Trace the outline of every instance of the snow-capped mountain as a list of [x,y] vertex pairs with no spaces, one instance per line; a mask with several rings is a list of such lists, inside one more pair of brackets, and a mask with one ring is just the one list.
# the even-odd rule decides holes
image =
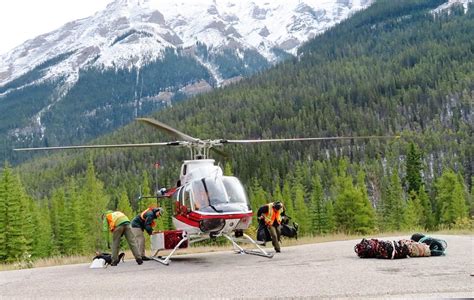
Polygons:
[[360,10],[368,8],[375,0],[139,0],[114,0],[103,10],[90,17],[70,22],[58,29],[29,40],[0,57],[0,142],[26,146],[51,145],[81,143],[128,123],[138,116],[144,116],[184,98],[232,83],[294,55],[302,44]]
[[[78,69],[92,66],[110,68],[139,66],[162,57],[164,48],[179,48],[188,49],[194,47],[197,42],[204,44],[216,52],[225,48],[240,49],[254,49],[270,62],[275,62],[279,58],[274,49],[278,49],[294,55],[299,45],[349,16],[356,11],[368,7],[374,0],[241,0],[237,1],[231,0],[116,0],[108,5],[106,9],[88,18],[73,21],[52,32],[44,34],[26,42],[0,57],[0,86],[1,86],[30,71],[35,67],[62,54],[69,53],[67,58],[49,67],[40,80],[49,79],[61,75],[67,75],[69,83],[77,81]],[[207,68],[212,69],[216,67],[211,64]],[[219,73],[214,72],[214,77],[219,77]],[[219,84],[221,79],[215,78]]]

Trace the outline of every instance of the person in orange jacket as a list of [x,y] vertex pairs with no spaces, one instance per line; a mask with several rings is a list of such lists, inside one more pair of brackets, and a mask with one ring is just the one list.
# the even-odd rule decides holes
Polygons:
[[112,211],[110,210],[105,212],[102,216],[103,220],[103,228],[104,232],[107,232],[107,241],[108,239],[108,231],[112,232],[112,259],[111,266],[116,266],[119,262],[118,254],[120,246],[120,240],[124,234],[137,263],[140,265],[144,262],[143,261],[137,247],[135,237],[131,230],[130,221],[126,215],[119,211]]
[[272,244],[276,252],[281,252],[280,242],[281,230],[280,226],[282,222],[282,217],[286,216],[283,204],[279,201],[275,202],[269,203],[260,207],[257,213],[257,217],[260,223],[264,223],[268,230],[270,234],[272,240]]

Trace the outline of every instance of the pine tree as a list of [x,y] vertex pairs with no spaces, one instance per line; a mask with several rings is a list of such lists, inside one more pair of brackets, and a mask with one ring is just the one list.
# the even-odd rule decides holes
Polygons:
[[294,202],[294,197],[292,193],[290,181],[289,180],[285,180],[282,191],[282,196],[284,200],[283,202],[285,206],[286,214],[288,216],[293,218],[295,217]]
[[12,262],[18,260],[27,250],[27,241],[24,236],[22,231],[24,228],[24,223],[23,219],[26,212],[22,211],[24,202],[20,184],[10,168],[6,167],[3,172],[3,176],[1,180],[1,185],[4,192],[6,206],[5,231],[5,262]]
[[79,254],[84,253],[87,248],[86,245],[86,238],[85,225],[81,217],[81,208],[80,206],[82,202],[81,195],[78,191],[78,187],[76,182],[74,179],[70,179],[67,186],[67,205],[65,215],[69,221],[67,225],[68,238],[68,242],[70,243],[67,247],[69,254]]
[[133,211],[127,194],[125,190],[122,190],[121,194],[120,192],[120,196],[119,201],[117,206],[117,210],[122,212],[131,219],[134,217]]
[[23,223],[23,227],[22,232],[26,242],[26,252],[32,255],[34,254],[35,234],[36,227],[37,221],[37,206],[30,197],[27,196],[25,191],[23,190],[21,191],[22,197],[22,214],[24,214]]
[[53,229],[55,240],[55,247],[59,254],[66,254],[68,249],[69,244],[68,242],[70,230],[67,229],[68,223],[66,216],[66,197],[64,188],[59,188],[54,191],[52,197],[54,214],[54,225]]
[[356,212],[355,221],[353,229],[354,232],[365,234],[371,233],[375,227],[375,212],[367,196],[365,191],[360,188],[354,188],[354,200],[356,203]]
[[322,185],[321,183],[321,179],[317,174],[313,179],[313,190],[311,196],[310,210],[311,214],[311,232],[314,234],[322,234],[328,232],[328,220],[324,198]]
[[308,207],[305,202],[305,192],[303,184],[296,182],[293,187],[292,191],[293,191],[295,207],[294,206],[295,214],[295,218],[294,216],[295,221],[299,224],[299,230],[302,235],[309,234],[311,230],[311,221]]
[[229,161],[225,163],[224,174],[226,176],[234,176],[233,171],[232,163],[233,162]]
[[35,238],[36,236],[34,251],[35,257],[47,257],[51,255],[52,249],[52,235],[50,217],[49,210],[46,204],[39,206],[38,215],[37,213],[38,218]]
[[86,174],[79,192],[80,194],[82,214],[82,222],[84,222],[86,238],[85,243],[88,251],[95,251],[102,248],[104,245],[101,215],[105,210],[109,201],[109,199],[105,192],[102,182],[96,178],[95,169],[91,159],[87,166]]
[[252,183],[250,196],[250,200],[252,211],[254,212],[253,217],[253,221],[252,219],[253,224],[258,224],[257,219],[257,213],[259,208],[267,203],[268,203],[268,197],[267,195],[256,178],[255,177]]
[[353,193],[354,190],[351,179],[347,176],[343,177],[338,176],[337,181],[335,189],[339,191],[336,197],[334,206],[335,214],[336,226],[340,231],[348,233],[353,232],[353,228],[355,223],[356,209],[356,204]]
[[[151,196],[151,191],[149,181],[149,176],[147,171],[145,170],[142,175],[141,194],[142,196],[147,197]],[[156,200],[157,199],[151,198],[141,198],[139,201],[138,206],[139,210],[138,208],[137,214],[142,212],[146,209],[150,207],[154,207],[157,205]]]
[[61,230],[59,221],[61,217],[60,212],[64,211],[62,208],[64,201],[64,194],[63,189],[59,188],[54,190],[50,199],[49,208],[50,223],[52,242],[51,253],[54,255],[59,255],[61,252],[61,247],[60,243],[61,237]]
[[7,257],[7,249],[6,245],[7,241],[6,237],[7,219],[7,190],[5,177],[7,176],[7,172],[10,172],[10,169],[8,165],[6,165],[5,168],[1,174],[0,179],[0,261],[5,261]]
[[422,185],[418,193],[418,197],[421,210],[420,220],[420,224],[424,229],[429,230],[434,228],[434,219],[432,205],[428,195],[426,191],[424,185]]
[[418,192],[423,184],[422,177],[422,170],[423,172],[422,163],[422,154],[420,149],[412,142],[409,145],[409,147],[406,162],[406,181],[408,186],[407,190],[409,194],[412,191]]
[[403,229],[407,230],[416,229],[419,227],[422,221],[422,210],[418,196],[414,191],[411,191],[410,194],[409,198],[407,201],[405,212],[404,220]]
[[327,231],[328,233],[332,233],[336,231],[336,219],[333,202],[332,201],[328,199],[325,203],[325,210],[327,214]]
[[436,199],[439,209],[440,223],[450,227],[456,223],[467,217],[468,208],[466,202],[463,185],[452,170],[446,170],[438,180],[436,184],[437,192]]
[[348,233],[353,233],[357,232],[362,233],[369,233],[375,228],[375,213],[366,195],[360,187],[355,187],[352,182],[352,178],[346,175],[342,172],[335,181],[337,185],[333,190],[338,191],[334,205],[336,225],[339,230]]
[[404,224],[405,202],[403,198],[403,192],[398,172],[395,168],[390,178],[390,182],[386,192],[386,201],[391,204],[387,212],[388,212],[386,228],[389,230],[400,230]]

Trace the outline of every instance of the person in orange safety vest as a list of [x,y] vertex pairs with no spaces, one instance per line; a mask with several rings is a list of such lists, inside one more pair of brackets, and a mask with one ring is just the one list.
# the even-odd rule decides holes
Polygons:
[[109,238],[108,231],[112,232],[112,259],[111,266],[116,266],[119,262],[118,254],[120,246],[120,240],[124,234],[137,263],[140,265],[144,262],[143,261],[141,256],[136,245],[135,237],[131,230],[129,218],[126,215],[119,211],[112,211],[110,210],[105,212],[102,216],[103,222],[103,231],[107,233],[107,241]]
[[276,252],[281,252],[280,244],[281,228],[280,226],[282,222],[282,217],[286,216],[283,204],[279,201],[276,202],[269,203],[260,207],[257,213],[257,217],[260,224],[264,224],[267,228],[270,234],[272,240],[272,244]]

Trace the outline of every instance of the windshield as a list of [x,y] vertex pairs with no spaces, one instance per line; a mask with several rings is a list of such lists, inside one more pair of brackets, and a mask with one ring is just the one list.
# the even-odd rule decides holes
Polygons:
[[223,178],[223,182],[228,196],[228,201],[231,203],[237,203],[248,204],[247,195],[240,181],[235,177],[229,177],[227,176]]
[[192,182],[192,195],[194,207],[195,210],[202,210],[208,206],[213,211],[223,212],[224,211],[233,211],[235,210],[240,211],[245,210],[248,206],[248,200],[244,188],[238,179],[234,177],[208,177]]

